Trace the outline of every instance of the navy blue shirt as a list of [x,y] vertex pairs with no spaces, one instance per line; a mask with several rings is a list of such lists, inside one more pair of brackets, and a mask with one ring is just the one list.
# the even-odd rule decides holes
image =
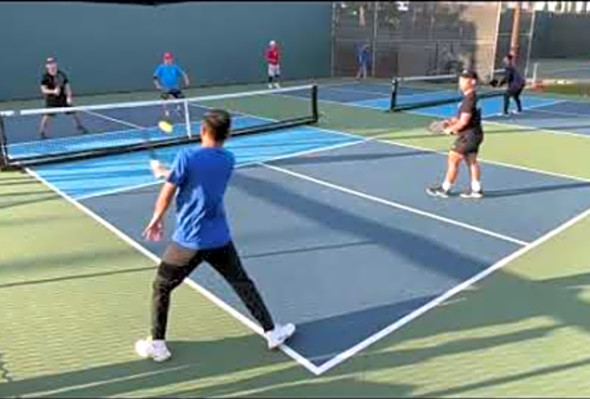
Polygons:
[[369,58],[370,54],[369,47],[365,45],[363,45],[359,47],[358,52],[358,57],[359,63],[365,65],[369,63]]
[[176,202],[176,228],[172,240],[183,247],[196,250],[203,249],[212,249],[222,247],[230,242],[230,232],[226,217],[223,198],[235,164],[235,159],[232,153],[222,148],[196,148],[181,150],[176,157],[168,181],[178,187]]
[[519,73],[515,67],[511,66],[506,66],[504,72],[504,77],[501,84],[508,83],[508,90],[518,90],[524,87],[525,83],[526,83],[522,76]]

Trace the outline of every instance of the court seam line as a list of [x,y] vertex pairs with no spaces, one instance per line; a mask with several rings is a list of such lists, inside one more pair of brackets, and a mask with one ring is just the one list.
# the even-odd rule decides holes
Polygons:
[[[539,106],[534,109],[534,112],[538,112],[548,114],[560,116],[570,116],[578,118],[588,118],[588,115],[580,114],[572,112],[555,111],[540,109],[538,108],[543,108],[543,106]],[[571,102],[571,101],[564,100],[559,103],[564,103]]]
[[351,189],[323,180],[293,171],[289,169],[267,164],[266,162],[260,162],[259,165],[266,168],[323,186],[358,197],[411,213],[459,227],[508,242],[522,246],[525,246],[531,243],[498,233],[466,223],[415,208],[393,201],[388,200]]
[[[520,170],[556,177],[577,181],[586,182],[590,182],[590,179],[581,177],[563,174],[555,172],[546,171],[528,167],[498,161],[494,161],[482,158],[478,158],[481,163],[500,166]],[[448,150],[440,150],[412,145],[395,141],[395,139],[385,139],[392,133],[383,133],[368,138],[365,142],[369,142],[373,141],[390,146],[394,146],[422,151],[436,154],[446,156]],[[357,134],[316,127],[313,128],[318,130],[355,137],[367,137]]]
[[526,246],[519,249],[480,272],[447,291],[431,301],[396,321],[387,327],[361,342],[336,356],[319,366],[319,373],[320,375],[333,368],[399,329],[461,292],[510,263],[564,231],[590,215],[590,207],[586,210],[570,219],[554,229],[530,243]]
[[[314,153],[319,152],[332,150],[346,147],[360,144],[366,141],[356,137],[356,141],[351,141],[313,149],[290,154],[286,154],[268,159],[263,161],[259,160],[246,162],[241,164],[236,165],[235,169],[240,169],[245,167],[259,164],[261,162],[270,162],[292,158]],[[76,201],[80,201],[99,197],[131,191],[136,189],[148,187],[164,183],[164,180],[159,180],[132,186],[128,186],[117,189],[108,190],[83,196],[72,196]]]
[[563,131],[547,129],[540,129],[530,126],[523,125],[511,123],[492,121],[485,121],[485,123],[489,123],[495,125],[500,125],[512,127],[518,130],[530,133],[537,133],[535,134],[541,133],[559,135],[576,137],[584,139],[590,139],[590,134],[578,133],[567,131]]
[[[136,250],[151,260],[156,264],[160,263],[161,259],[139,243],[122,231],[78,201],[74,199],[65,193],[31,169],[25,168],[27,173],[53,191],[66,201],[91,218]],[[186,278],[183,282],[200,293],[217,306],[239,321],[255,333],[263,337],[262,332],[262,328],[218,297],[205,288],[189,278]],[[291,348],[286,344],[282,344],[279,349],[297,363],[302,366],[314,375],[318,375],[318,368],[308,359]]]

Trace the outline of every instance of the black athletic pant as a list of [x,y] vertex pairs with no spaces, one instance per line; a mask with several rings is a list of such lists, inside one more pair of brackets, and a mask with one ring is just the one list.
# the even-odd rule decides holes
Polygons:
[[255,285],[250,279],[243,268],[238,254],[232,242],[223,247],[209,250],[191,250],[172,243],[167,247],[153,284],[152,309],[152,340],[165,340],[171,292],[204,261],[210,264],[230,285],[247,307],[251,313],[262,326],[265,332],[274,329],[274,323]]
[[514,98],[515,102],[516,103],[518,112],[522,112],[522,107],[521,103],[520,96],[524,88],[521,88],[517,89],[511,89],[507,90],[504,94],[504,114],[508,114],[509,106],[510,102],[510,98]]

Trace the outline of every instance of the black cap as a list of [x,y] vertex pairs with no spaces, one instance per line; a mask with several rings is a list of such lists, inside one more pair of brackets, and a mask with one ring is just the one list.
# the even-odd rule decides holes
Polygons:
[[461,71],[460,77],[465,78],[474,79],[478,80],[478,76],[476,72],[472,70],[468,69]]

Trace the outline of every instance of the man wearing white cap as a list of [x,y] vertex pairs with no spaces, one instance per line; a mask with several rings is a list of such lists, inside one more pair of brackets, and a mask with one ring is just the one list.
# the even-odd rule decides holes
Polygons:
[[269,42],[269,46],[266,52],[266,58],[268,65],[268,73],[269,89],[280,87],[278,80],[280,77],[280,53],[279,48],[276,42],[273,40]]

